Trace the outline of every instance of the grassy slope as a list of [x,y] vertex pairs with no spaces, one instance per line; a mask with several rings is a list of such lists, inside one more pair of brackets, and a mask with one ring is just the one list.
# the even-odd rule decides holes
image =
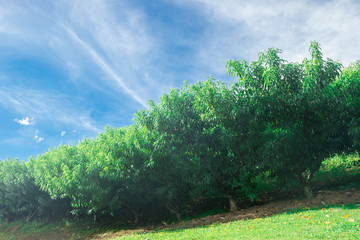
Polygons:
[[[304,208],[264,218],[257,218],[249,220],[210,225],[203,227],[184,229],[169,229],[151,232],[144,234],[139,233],[113,239],[360,239],[360,203],[331,206],[311,209]],[[358,187],[358,182],[360,174],[360,158],[358,153],[349,155],[343,154],[334,156],[325,160],[321,168],[314,178],[314,184],[321,185],[341,189],[345,186]]]
[[71,223],[64,222],[60,222],[55,224],[46,224],[39,222],[32,222],[17,221],[9,223],[4,223],[0,224],[0,240],[28,240],[49,239],[53,240],[62,239],[84,239],[92,235],[97,229],[87,229],[87,226]]
[[360,213],[359,204],[350,204],[346,205],[330,206],[318,209],[301,209],[265,218],[259,218],[243,221],[238,221],[221,224],[209,225],[209,226],[190,229],[165,230],[152,232],[145,234],[138,234],[116,238],[117,240],[124,239],[208,239],[360,239]]

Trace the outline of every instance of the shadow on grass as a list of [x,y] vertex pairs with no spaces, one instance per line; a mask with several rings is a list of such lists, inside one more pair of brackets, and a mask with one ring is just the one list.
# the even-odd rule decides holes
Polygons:
[[[291,209],[271,215],[265,217],[257,218],[250,218],[238,220],[233,220],[226,222],[215,222],[207,225],[201,226],[194,226],[193,228],[185,227],[181,227],[181,225],[176,226],[178,227],[170,228],[166,228],[158,229],[148,232],[149,233],[181,233],[189,229],[208,229],[218,225],[236,221],[244,221],[258,219],[264,218],[268,218],[272,217],[276,215],[289,214],[297,214],[305,212],[309,212],[321,210],[328,210],[340,208],[346,210],[350,210],[359,209],[360,207],[360,203],[353,203],[351,204],[339,204],[322,206],[312,207],[311,208],[305,207],[293,209]],[[146,234],[148,233],[143,233]]]

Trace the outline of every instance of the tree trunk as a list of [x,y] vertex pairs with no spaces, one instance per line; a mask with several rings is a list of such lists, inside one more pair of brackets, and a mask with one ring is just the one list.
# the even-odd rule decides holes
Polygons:
[[167,206],[166,207],[168,210],[176,215],[177,221],[179,221],[179,223],[182,219],[181,212],[180,214],[179,207],[177,206],[175,206],[169,203],[165,205]]
[[306,184],[304,187],[304,194],[307,199],[310,199],[314,197],[314,195],[312,189],[309,184]]
[[304,194],[307,199],[310,199],[314,197],[314,195],[312,189],[310,185],[310,182],[314,174],[313,172],[309,172],[309,173],[303,175],[301,172],[297,172],[297,181],[303,186]]
[[228,196],[229,204],[231,213],[232,212],[234,212],[238,210],[237,204],[235,198],[234,200],[234,196],[231,194],[226,195]]
[[138,211],[133,210],[132,213],[133,211],[134,217],[134,224],[137,225],[139,221],[139,215]]
[[38,210],[33,210],[35,211],[30,211],[27,216],[26,218],[26,222],[29,222],[35,214],[37,211]]
[[178,212],[176,212],[177,221],[179,221],[179,223],[182,219],[182,217],[180,213]]
[[45,218],[45,223],[49,223],[50,219],[51,215],[50,217],[50,214],[47,214]]

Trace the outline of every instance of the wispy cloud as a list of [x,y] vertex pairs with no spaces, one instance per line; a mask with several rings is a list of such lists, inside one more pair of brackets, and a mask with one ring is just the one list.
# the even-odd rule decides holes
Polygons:
[[[2,87],[0,90],[0,105],[16,114],[29,115],[34,116],[38,122],[47,123],[45,124],[52,123],[55,127],[58,125],[67,125],[95,133],[101,132],[99,128],[93,125],[94,121],[90,116],[90,111],[82,109],[77,106],[65,95],[54,91],[46,92],[38,90],[26,89],[15,87]],[[18,121],[18,122],[26,125],[32,123],[33,119],[27,118]]]
[[25,118],[18,120],[20,119],[15,119],[13,120],[21,125],[26,125],[24,126],[33,125],[35,123],[34,118],[25,117]]
[[[151,30],[148,30],[146,18],[140,10],[126,4],[126,2],[100,1],[95,0],[86,2],[76,1],[63,1],[57,5],[57,13],[62,16],[56,19],[58,30],[65,33],[65,38],[55,40],[54,48],[60,44],[62,50],[60,53],[70,72],[71,76],[76,76],[84,79],[84,75],[79,75],[87,72],[96,73],[97,78],[86,76],[86,84],[90,83],[94,86],[113,96],[122,93],[127,95],[132,99],[143,107],[147,107],[146,101],[150,98],[157,97],[161,88],[158,83],[161,70],[150,72],[158,63],[158,55],[160,51],[155,55],[149,54],[155,50],[161,50],[156,41],[153,39]],[[79,62],[74,60],[79,58]]]
[[248,1],[226,0],[214,0],[210,1],[204,0],[176,0],[178,5],[187,8],[192,7],[197,9],[208,22],[207,30],[196,48],[199,62],[219,71],[224,71],[224,67],[220,67],[228,58],[244,58],[251,61],[257,57],[257,53],[271,47],[284,49],[284,57],[291,61],[300,61],[308,54],[307,50],[311,41],[316,40],[322,45],[325,57],[330,57],[336,60],[340,59],[345,65],[356,60],[360,51],[360,32],[355,30],[360,24],[360,6],[356,0],[348,0],[312,1],[304,0],[296,1],[276,0],[266,1],[262,0]]
[[60,134],[62,137],[66,135],[66,131],[62,131]]
[[[152,31],[147,26],[148,22],[142,11],[124,2],[91,0],[87,1],[72,0],[44,3],[30,4],[17,2],[9,3],[0,1],[0,9],[7,9],[6,14],[0,11],[0,20],[4,18],[0,25],[0,29],[7,29],[0,41],[0,46],[8,46],[24,53],[36,55],[57,66],[61,65],[68,70],[69,78],[80,85],[90,87],[97,91],[101,91],[116,99],[119,94],[127,96],[142,107],[147,108],[146,101],[151,98],[158,97],[159,93],[169,86],[165,80],[164,85],[168,86],[164,88],[158,82],[163,72],[158,65],[158,61],[161,56],[161,46],[152,37]],[[156,49],[160,51],[153,55],[148,53]],[[38,56],[39,52],[43,52],[43,56]]]
[[147,107],[147,105],[145,101],[135,93],[132,89],[128,88],[123,78],[122,78],[117,74],[115,72],[105,60],[92,48],[86,43],[78,37],[78,36],[74,31],[69,28],[66,28],[67,31],[73,39],[81,45],[88,53],[93,59],[96,63],[107,75],[118,83],[120,87],[136,101],[142,105],[142,106]]

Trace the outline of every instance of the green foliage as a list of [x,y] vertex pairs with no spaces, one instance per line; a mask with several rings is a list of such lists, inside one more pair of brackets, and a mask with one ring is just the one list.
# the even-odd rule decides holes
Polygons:
[[198,149],[200,159],[200,168],[207,171],[206,175],[210,181],[208,187],[229,197],[229,199],[236,197],[236,193],[243,194],[251,199],[255,199],[253,179],[262,170],[261,165],[260,151],[264,138],[262,138],[262,126],[258,125],[259,113],[255,111],[251,103],[251,99],[246,96],[242,87],[238,84],[234,84],[229,87],[219,82],[215,82],[210,78],[208,81],[191,86],[197,97],[195,102],[195,106],[200,115],[204,126],[202,131],[203,143]]
[[[35,185],[33,177],[31,175],[31,171],[25,162],[21,162],[17,159],[8,159],[0,162],[0,219],[4,219],[8,221],[21,218],[28,221],[36,217],[40,217],[49,218],[53,214],[57,212],[56,209],[51,209],[54,202],[50,199],[49,195],[42,191],[41,191],[39,187]],[[59,206],[63,207],[63,205],[59,202]]]
[[319,170],[315,175],[313,181],[317,186],[321,186],[332,189],[333,188],[357,188],[360,177],[360,159],[359,155],[357,152],[350,154],[341,153],[343,154],[337,154],[325,159],[322,164]]
[[29,160],[33,167],[36,182],[43,190],[48,192],[53,199],[59,199],[67,198],[71,199],[71,203],[74,214],[80,214],[85,212],[89,214],[100,212],[105,213],[111,204],[113,199],[116,195],[114,192],[114,183],[105,177],[101,177],[100,173],[103,168],[100,161],[102,152],[98,149],[93,140],[86,139],[76,146],[61,145],[57,148],[51,149],[46,153],[38,156],[36,159],[33,158]]
[[180,220],[185,207],[191,200],[191,195],[196,187],[202,184],[197,177],[199,172],[197,149],[203,143],[202,138],[203,123],[201,121],[200,116],[193,107],[194,95],[186,86],[181,90],[172,89],[169,94],[163,95],[158,106],[150,102],[151,109],[146,112],[138,112],[136,120],[138,124],[140,124],[148,129],[152,145],[148,147],[151,151],[150,157],[152,162],[151,180],[155,183],[154,193],[158,198],[162,199],[164,206],[177,215],[178,220]]
[[43,190],[48,192],[53,199],[70,199],[73,208],[72,213],[76,215],[113,216],[117,216],[133,214],[138,215],[141,209],[147,204],[147,200],[151,200],[151,194],[144,199],[145,192],[150,190],[149,182],[146,175],[152,166],[147,150],[146,144],[150,143],[147,138],[147,132],[145,128],[134,125],[126,128],[113,128],[107,127],[104,133],[99,134],[96,140],[85,139],[76,146],[62,145],[57,148],[51,149],[46,153],[30,159],[36,181]]
[[0,217],[3,218],[8,219],[14,216],[20,216],[24,217],[31,212],[36,211],[36,200],[32,202],[25,202],[31,198],[27,195],[36,194],[33,183],[29,177],[28,172],[25,164],[20,162],[18,159],[8,159],[0,163],[0,195]]
[[337,86],[339,90],[338,93],[342,98],[343,102],[341,106],[343,111],[339,114],[341,117],[343,124],[348,131],[344,131],[350,136],[356,150],[358,150],[360,145],[360,62],[358,61],[345,68],[342,72],[337,82]]
[[156,199],[154,185],[153,169],[154,162],[151,156],[151,152],[153,140],[152,140],[148,130],[145,126],[140,125],[135,122],[133,125],[125,128],[113,128],[107,127],[104,133],[99,135],[96,141],[97,146],[101,149],[101,154],[102,158],[99,157],[102,167],[101,176],[110,180],[115,183],[114,187],[113,198],[111,209],[118,210],[117,214],[125,215],[124,213],[134,215],[134,220],[136,224],[139,216],[145,217],[144,213]]
[[337,154],[331,157],[325,159],[322,163],[321,170],[323,171],[340,170],[345,170],[350,168],[356,168],[360,166],[360,157],[358,152],[356,152],[352,154],[347,154],[343,153],[341,154]]
[[249,104],[254,105],[259,116],[256,126],[265,126],[264,136],[267,136],[263,155],[269,168],[274,175],[285,181],[289,178],[294,178],[302,184],[308,184],[314,174],[319,168],[323,159],[327,156],[332,149],[327,148],[328,139],[331,134],[329,130],[336,121],[334,114],[338,107],[339,99],[333,94],[335,89],[332,85],[340,74],[341,64],[330,59],[324,60],[318,43],[312,42],[310,48],[311,59],[305,59],[301,64],[295,63],[288,63],[277,55],[282,52],[277,49],[270,49],[265,53],[261,53],[258,61],[249,64],[244,61],[228,61],[229,73],[238,77],[238,84],[244,91],[246,98],[251,99]]

